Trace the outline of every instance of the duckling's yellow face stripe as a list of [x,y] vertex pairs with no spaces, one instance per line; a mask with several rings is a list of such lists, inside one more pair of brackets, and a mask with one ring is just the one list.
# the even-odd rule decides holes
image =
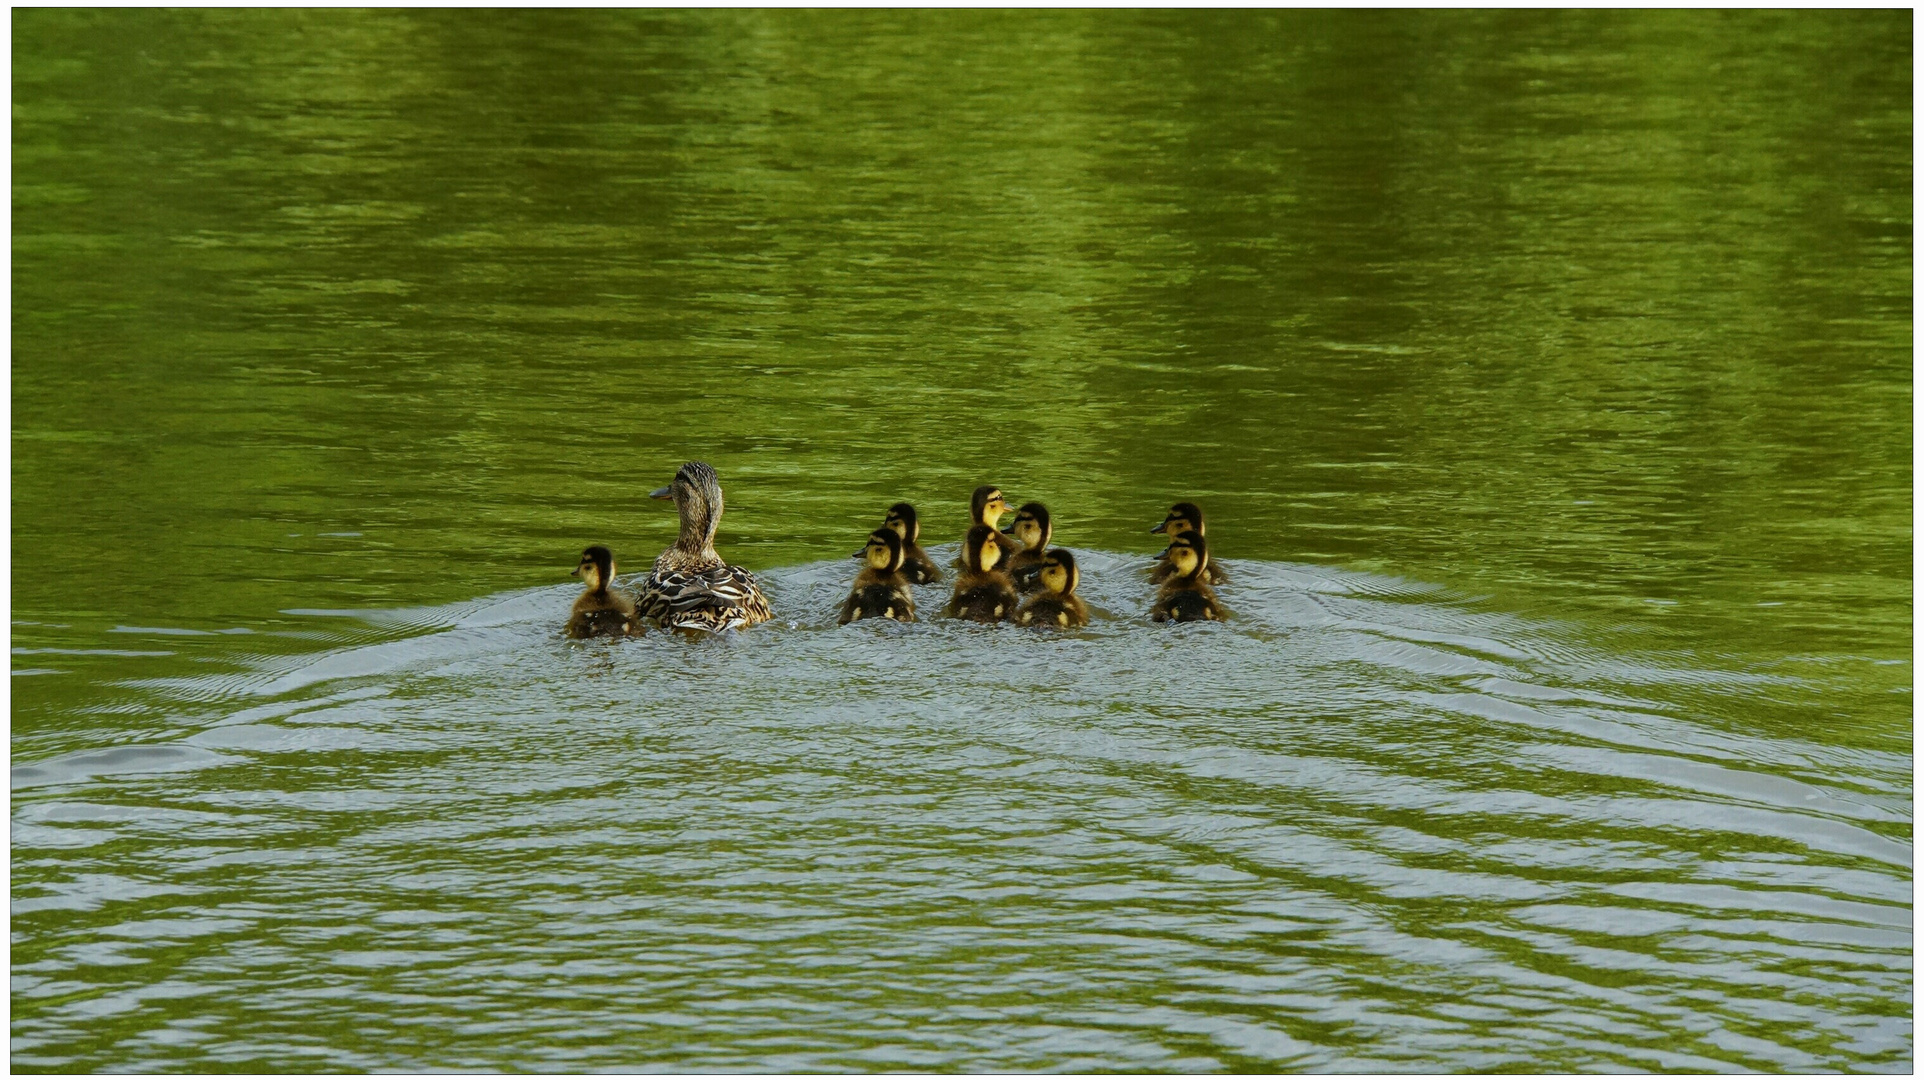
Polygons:
[[871,541],[865,548],[866,560],[869,566],[876,569],[886,569],[891,561],[891,553],[888,547],[883,543]]
[[1170,554],[1172,564],[1176,567],[1180,574],[1185,576],[1195,571],[1199,565],[1199,558],[1195,548],[1185,545],[1180,545],[1172,548]]
[[1058,562],[1045,565],[1039,576],[1045,588],[1054,593],[1064,593],[1068,587],[1068,573]]
[[578,572],[587,588],[591,590],[597,590],[601,587],[600,572],[598,566],[591,560],[584,559],[578,567]]
[[1013,526],[1014,535],[1027,547],[1035,547],[1040,543],[1041,535],[1040,525],[1032,515],[1019,515]]
[[909,539],[907,522],[899,516],[891,515],[885,519],[884,526],[895,532],[906,541]]
[[984,507],[982,524],[986,524],[992,527],[996,526],[1001,516],[1011,511],[1002,494],[998,492],[988,499]]

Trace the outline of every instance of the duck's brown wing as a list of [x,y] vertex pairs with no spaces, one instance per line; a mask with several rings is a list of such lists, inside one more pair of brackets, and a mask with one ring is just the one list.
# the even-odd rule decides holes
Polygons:
[[638,605],[644,616],[666,628],[715,632],[752,626],[772,617],[771,609],[754,576],[743,568],[725,564],[701,569],[664,569],[655,571],[642,583]]

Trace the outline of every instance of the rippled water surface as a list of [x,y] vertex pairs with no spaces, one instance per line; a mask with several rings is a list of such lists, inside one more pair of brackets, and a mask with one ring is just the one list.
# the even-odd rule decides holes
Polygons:
[[[1911,22],[1908,13],[37,12],[13,16],[12,1065],[24,1069],[1910,1070],[1912,1055]],[[860,539],[896,498],[916,501],[943,562],[982,481],[1050,504],[1098,619],[1074,634],[945,623],[833,626]],[[635,572],[673,535],[673,511],[641,497],[691,457],[713,462],[729,491],[720,547],[764,577],[778,620],[725,639],[572,643],[560,637],[576,553],[599,540]],[[1149,625],[1148,528],[1179,497],[1201,500],[1233,574],[1226,625]]]

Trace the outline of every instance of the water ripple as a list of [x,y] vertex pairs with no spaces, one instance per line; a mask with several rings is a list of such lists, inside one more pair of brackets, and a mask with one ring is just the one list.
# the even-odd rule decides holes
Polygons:
[[[1554,628],[1463,606],[1441,591],[1310,567],[1239,561],[1227,625],[1153,627],[1139,558],[1087,551],[1087,599],[1108,617],[1068,634],[952,623],[832,625],[848,562],[813,563],[765,574],[780,619],[728,639],[569,643],[556,632],[571,592],[547,587],[446,606],[353,615],[381,639],[205,676],[141,681],[139,690],[175,704],[178,737],[15,764],[15,1050],[25,1061],[109,1023],[148,1032],[100,1060],[129,1068],[183,1059],[325,1068],[422,1068],[428,1059],[383,1054],[381,1034],[415,1024],[515,1034],[529,1067],[1153,1069],[1644,1068],[1897,1068],[1908,1060],[1910,820],[1904,761],[1720,728],[1644,692],[1652,683],[1758,684],[1641,658],[1596,656]],[[449,1048],[437,1068],[507,1065]],[[84,934],[45,921],[64,911],[93,920]],[[297,1036],[352,1028],[355,1041]]]

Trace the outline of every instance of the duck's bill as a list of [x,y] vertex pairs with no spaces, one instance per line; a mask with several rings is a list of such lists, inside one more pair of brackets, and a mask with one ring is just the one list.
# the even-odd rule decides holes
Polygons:
[[867,549],[865,548],[852,553],[850,557],[858,559],[865,557]]
[[665,500],[672,498],[672,491],[670,486],[664,486],[649,493],[649,498]]
[[1163,523],[1153,527],[1149,531],[1153,534],[1165,534],[1168,530],[1169,523],[1166,519]]
[[1014,535],[1013,522],[1010,527],[1003,528],[999,531],[1005,535]]

